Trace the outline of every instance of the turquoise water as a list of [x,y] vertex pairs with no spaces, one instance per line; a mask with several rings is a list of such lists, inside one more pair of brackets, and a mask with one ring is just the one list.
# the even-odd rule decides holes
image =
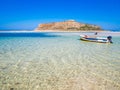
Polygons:
[[36,34],[31,33],[29,34],[0,34],[1,35],[0,40],[0,90],[8,90],[12,89],[17,90],[120,90],[120,36],[113,36],[113,44],[109,44],[97,43],[81,41],[79,39],[79,34],[81,33],[40,33],[36,35]]

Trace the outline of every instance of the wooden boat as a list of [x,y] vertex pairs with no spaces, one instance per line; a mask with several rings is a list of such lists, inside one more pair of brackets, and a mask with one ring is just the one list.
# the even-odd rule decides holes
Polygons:
[[110,36],[106,37],[108,38],[98,37],[91,37],[84,35],[80,35],[80,40],[85,41],[93,42],[102,43],[112,43],[112,39],[111,41],[112,37]]

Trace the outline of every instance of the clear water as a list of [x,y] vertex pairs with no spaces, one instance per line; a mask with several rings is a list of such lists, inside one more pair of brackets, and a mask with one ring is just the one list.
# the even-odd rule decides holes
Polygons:
[[0,90],[120,90],[120,36],[113,36],[113,44],[109,44],[97,43],[81,41],[79,39],[79,33],[26,33],[28,34],[23,33],[19,34],[3,33],[1,34],[0,35]]

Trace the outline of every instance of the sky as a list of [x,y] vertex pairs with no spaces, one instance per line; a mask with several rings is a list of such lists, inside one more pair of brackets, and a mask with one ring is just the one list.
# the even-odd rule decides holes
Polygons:
[[68,20],[73,19],[77,21],[82,23],[93,24],[101,26],[103,29],[116,30],[120,30],[120,0],[0,0],[0,30],[34,30],[39,24],[43,23],[56,22]]

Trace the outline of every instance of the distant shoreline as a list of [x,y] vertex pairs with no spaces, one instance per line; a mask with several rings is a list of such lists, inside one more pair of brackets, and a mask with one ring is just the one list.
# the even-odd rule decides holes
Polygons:
[[112,32],[114,31],[104,30],[80,30],[82,31],[73,30],[69,31],[65,30],[30,30],[32,31],[26,30],[7,30],[9,31],[5,30],[0,30],[0,32]]
[[[91,35],[92,32],[93,34],[92,35],[96,32],[99,34],[96,36],[120,36],[120,31],[117,32],[105,30],[103,31],[94,30],[96,31],[89,30],[87,31],[68,31],[54,30],[46,30],[42,31],[44,30],[38,31],[34,31],[36,30],[30,31],[27,30],[19,31],[15,30],[17,31],[0,31],[0,34],[5,33],[12,33],[10,34],[15,33],[54,33],[52,34],[57,33],[61,35],[63,32],[65,34],[66,32],[67,36],[70,32],[70,34],[80,36],[78,35],[82,34],[85,35],[83,34]],[[73,33],[74,34],[72,34],[72,33]]]
[[60,30],[43,30],[39,31],[33,30],[30,31],[26,30],[20,30],[22,31],[18,30],[12,30],[14,31],[10,30],[12,31],[7,30],[9,31],[0,30],[0,33],[12,32],[11,33],[13,32],[14,34],[14,32],[19,33],[26,33],[24,32],[28,33],[31,32],[29,33],[34,33],[47,32],[62,32],[60,33],[64,32],[68,33],[71,32],[76,33],[85,32],[89,32],[87,33],[92,32],[99,32],[97,33],[103,32],[107,32],[105,33],[109,32],[113,33],[111,32],[116,33],[120,33],[120,31],[115,31],[105,30],[99,31],[101,30],[94,30],[96,31],[92,30],[88,30],[84,31],[85,30],[81,31],[83,30],[79,31],[75,31],[71,30],[72,31]]

